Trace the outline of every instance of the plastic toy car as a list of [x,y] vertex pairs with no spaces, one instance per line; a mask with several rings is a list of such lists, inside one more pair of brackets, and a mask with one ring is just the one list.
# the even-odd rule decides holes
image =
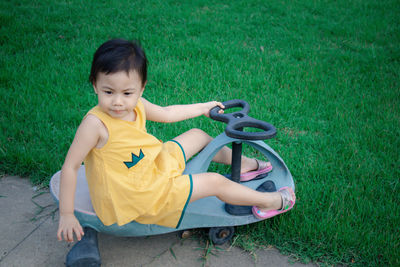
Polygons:
[[[82,165],[78,172],[75,199],[75,214],[84,229],[85,234],[81,241],[77,242],[67,255],[66,266],[99,266],[101,262],[97,242],[97,231],[118,236],[147,236],[198,228],[209,228],[209,236],[214,244],[222,244],[230,240],[234,233],[234,226],[250,224],[260,221],[252,214],[251,207],[227,205],[215,197],[201,199],[189,204],[179,228],[170,228],[157,225],[147,225],[138,223],[134,221],[122,226],[113,225],[105,226],[96,215],[93,209],[85,176],[85,169]],[[272,163],[273,172],[266,174],[264,178],[250,181],[242,184],[254,189],[271,192],[286,186],[291,187],[294,191],[295,187],[291,173],[280,156],[262,140],[273,138],[276,134],[276,128],[269,123],[252,118],[247,115],[249,111],[249,104],[242,100],[231,100],[223,103],[226,110],[235,107],[241,107],[241,111],[219,114],[219,107],[213,108],[210,112],[210,118],[227,123],[226,131],[219,135],[194,158],[188,162],[184,173],[193,174],[207,172],[212,159],[223,146],[232,143],[232,161],[231,174],[226,176],[234,181],[239,182],[242,147],[243,143],[250,145]],[[58,203],[60,175],[60,170],[50,180],[50,192]],[[249,132],[243,131],[245,127],[258,129],[258,131]]]

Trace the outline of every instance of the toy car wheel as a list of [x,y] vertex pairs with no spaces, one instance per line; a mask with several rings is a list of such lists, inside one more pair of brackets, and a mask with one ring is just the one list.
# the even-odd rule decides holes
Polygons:
[[192,236],[193,232],[192,230],[181,230],[183,231],[179,231],[177,234],[179,238],[184,239],[190,238]]
[[214,244],[217,245],[221,245],[227,242],[233,237],[234,233],[234,227],[214,227],[209,229],[209,237]]
[[80,267],[85,266],[96,267],[100,267],[101,265],[100,252],[99,254],[98,242],[97,231],[89,227],[85,227],[84,232],[85,234],[81,240],[74,245],[67,255],[66,260],[66,267]]

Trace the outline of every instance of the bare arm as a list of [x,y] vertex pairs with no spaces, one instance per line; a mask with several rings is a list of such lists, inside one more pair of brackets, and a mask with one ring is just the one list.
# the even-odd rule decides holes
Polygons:
[[83,229],[74,215],[74,203],[76,187],[77,172],[84,159],[93,147],[94,148],[99,141],[101,122],[96,117],[88,115],[82,122],[77,131],[73,142],[70,147],[61,171],[60,190],[59,200],[60,214],[59,227],[57,233],[58,240],[64,239],[69,242],[73,242],[73,235],[74,233],[79,241],[83,233]]
[[[163,107],[154,104],[150,102],[143,98],[141,98],[143,104],[145,108],[146,118],[151,121],[162,122],[167,123],[176,122],[204,115],[208,117],[210,109],[216,106],[223,108],[225,107],[220,102],[214,101],[204,103],[200,103],[184,105],[174,105]],[[222,109],[220,112],[223,113]]]

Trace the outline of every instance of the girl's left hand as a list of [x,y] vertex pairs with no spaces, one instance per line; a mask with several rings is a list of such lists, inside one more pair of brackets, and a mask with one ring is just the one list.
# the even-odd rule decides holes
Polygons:
[[224,113],[224,109],[225,107],[221,102],[215,101],[212,101],[204,103],[204,115],[207,117],[209,117],[210,110],[215,107],[218,106],[221,108],[218,113]]

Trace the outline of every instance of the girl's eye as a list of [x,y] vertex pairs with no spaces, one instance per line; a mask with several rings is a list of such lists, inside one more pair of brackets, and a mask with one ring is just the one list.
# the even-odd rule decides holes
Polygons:
[[132,93],[128,92],[123,93],[127,96],[132,95],[130,94]]
[[112,91],[105,91],[106,94],[112,94]]

